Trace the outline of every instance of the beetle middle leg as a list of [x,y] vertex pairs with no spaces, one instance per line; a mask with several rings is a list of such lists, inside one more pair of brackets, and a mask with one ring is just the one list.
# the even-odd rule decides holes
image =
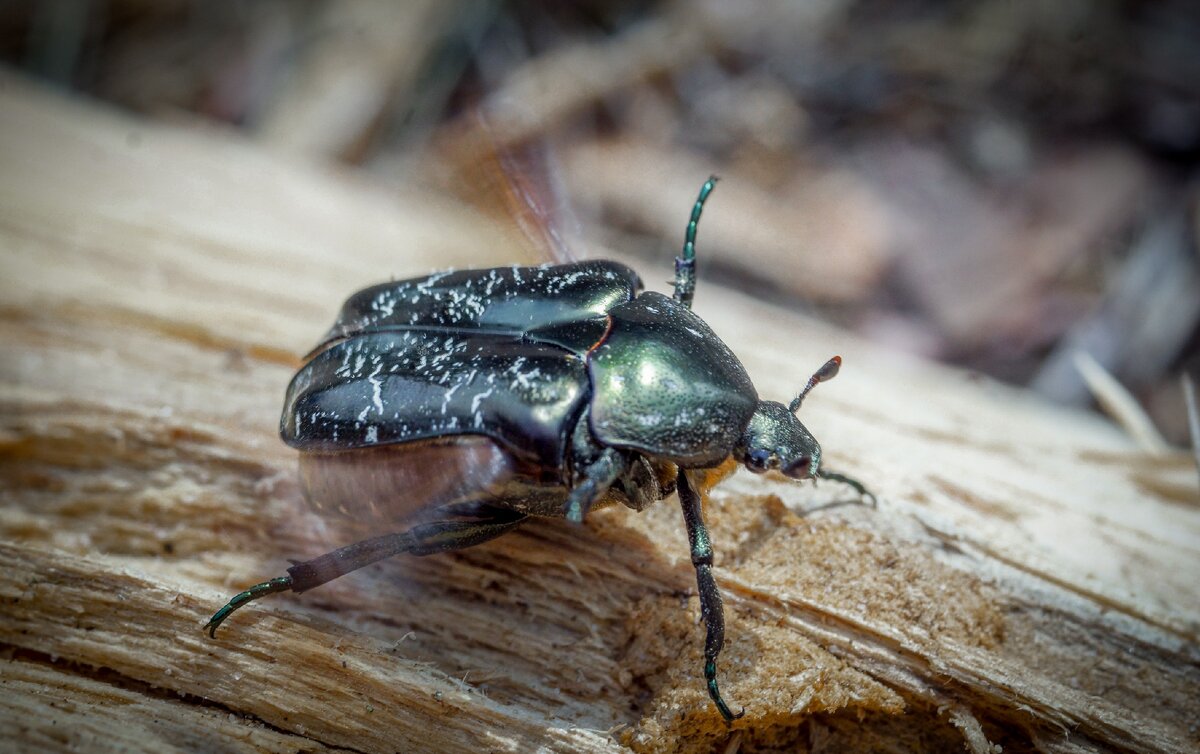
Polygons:
[[[285,575],[256,585],[236,595],[223,607],[215,613],[204,627],[214,639],[215,631],[233,612],[246,604],[269,594],[285,591],[303,592],[326,583],[350,572],[398,554],[425,555],[470,547],[488,541],[508,532],[525,521],[529,516],[512,510],[484,505],[471,507],[473,519],[456,519],[432,521],[414,526],[410,529],[357,542],[292,566]],[[452,515],[459,506],[452,506],[445,511]]]
[[692,211],[685,233],[685,240],[681,253],[675,260],[674,299],[690,309],[694,294],[696,277],[695,270],[695,245],[696,233],[704,204],[718,180],[716,176],[710,176],[701,189]]
[[700,496],[694,489],[685,471],[680,469],[677,480],[677,489],[684,515],[691,551],[691,558],[696,572],[701,608],[701,615],[706,625],[705,658],[704,672],[710,697],[727,723],[739,718],[746,714],[744,708],[735,716],[721,697],[716,677],[716,660],[723,647],[724,639],[724,620],[722,599],[712,573],[713,553],[707,529],[703,520]]
[[582,481],[571,490],[564,505],[564,515],[570,521],[577,523],[582,522],[587,513],[595,502],[601,497],[616,480],[624,475],[629,470],[629,462],[623,454],[614,448],[605,448],[596,459],[585,468],[582,475]]

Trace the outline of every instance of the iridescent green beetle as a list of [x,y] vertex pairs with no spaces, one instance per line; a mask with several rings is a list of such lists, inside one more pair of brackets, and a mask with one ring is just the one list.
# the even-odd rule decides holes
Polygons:
[[451,272],[375,286],[356,293],[344,305],[338,320],[290,383],[280,426],[284,441],[301,451],[301,474],[308,497],[316,506],[352,512],[369,506],[405,530],[358,542],[289,568],[286,574],[235,595],[206,625],[211,635],[234,610],[257,598],[280,591],[303,592],[376,561],[402,553],[422,555],[468,547],[505,534],[532,516],[563,517],[578,522],[594,507],[619,503],[638,510],[677,491],[682,505],[707,633],[704,672],[711,698],[726,721],[737,719],[719,694],[715,664],[724,642],[723,604],[712,573],[713,553],[702,517],[700,494],[742,464],[757,474],[773,468],[794,479],[825,478],[841,481],[868,495],[860,483],[820,467],[820,446],[795,415],[804,397],[817,384],[835,376],[842,360],[836,356],[823,365],[789,406],[760,399],[743,365],[704,321],[690,310],[695,286],[694,237],[702,208],[717,179],[709,178],[695,203],[675,270],[674,297],[643,290],[637,275],[625,265],[606,261]]

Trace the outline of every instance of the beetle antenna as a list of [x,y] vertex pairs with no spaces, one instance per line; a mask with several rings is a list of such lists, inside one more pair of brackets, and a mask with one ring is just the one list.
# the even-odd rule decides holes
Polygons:
[[690,308],[695,288],[695,242],[698,223],[706,200],[719,178],[713,174],[703,185],[693,208],[685,233],[685,240],[680,256],[676,257],[675,264],[674,299]]
[[816,385],[829,380],[838,374],[842,361],[840,356],[835,356],[830,359],[810,377],[805,387],[801,392],[789,405],[789,411],[795,413],[800,407],[803,400],[806,396]]

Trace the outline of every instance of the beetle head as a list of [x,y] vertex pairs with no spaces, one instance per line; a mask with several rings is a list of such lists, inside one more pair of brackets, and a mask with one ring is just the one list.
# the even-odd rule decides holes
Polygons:
[[736,451],[739,460],[752,472],[761,473],[776,468],[789,477],[801,480],[818,476],[821,452],[820,445],[795,414],[807,394],[818,384],[835,376],[841,365],[841,357],[835,356],[824,364],[810,379],[800,394],[787,407],[775,401],[760,401],[743,435]]
[[787,476],[798,479],[805,479],[816,476],[821,454],[819,443],[792,412],[782,404],[774,401],[760,401],[747,427],[737,450],[738,460],[752,472],[762,473],[770,469],[778,469]]

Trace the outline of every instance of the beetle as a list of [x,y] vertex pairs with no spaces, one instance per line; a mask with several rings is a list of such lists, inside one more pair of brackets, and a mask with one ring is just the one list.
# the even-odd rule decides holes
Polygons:
[[366,288],[347,299],[335,323],[290,382],[281,419],[282,440],[299,450],[301,478],[307,498],[318,508],[350,513],[365,507],[408,528],[362,541],[292,566],[284,576],[255,585],[231,598],[205,625],[210,635],[239,607],[273,592],[304,592],[371,563],[402,553],[424,555],[469,547],[505,534],[535,515],[581,522],[591,509],[619,503],[638,510],[675,492],[682,507],[706,630],[704,674],[709,695],[726,723],[738,718],[720,696],[716,661],[725,641],[722,600],[712,572],[713,552],[702,514],[701,494],[741,465],[758,474],[774,469],[795,480],[824,478],[841,481],[873,500],[861,482],[821,467],[821,446],[796,416],[808,391],[837,374],[842,360],[836,355],[816,371],[790,405],[760,399],[742,363],[691,307],[695,289],[695,238],[702,210],[717,180],[706,180],[693,207],[675,269],[673,297],[646,290],[630,267],[610,261],[445,272]]

